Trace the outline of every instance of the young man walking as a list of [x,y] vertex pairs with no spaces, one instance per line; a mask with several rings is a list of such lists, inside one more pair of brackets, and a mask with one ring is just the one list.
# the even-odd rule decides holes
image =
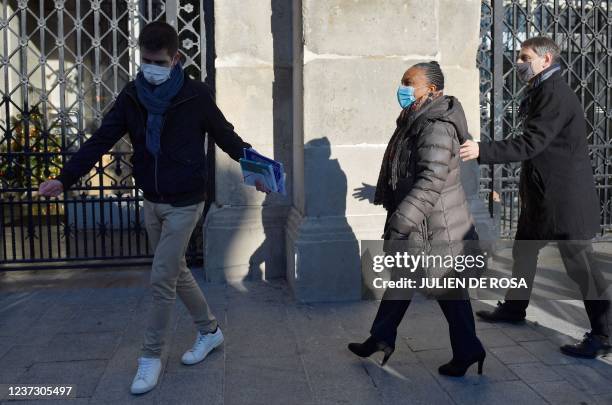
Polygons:
[[[243,156],[243,149],[250,148],[235,132],[216,105],[211,90],[204,83],[190,79],[181,66],[177,31],[171,26],[162,22],[154,22],[144,27],[139,38],[142,66],[135,80],[128,83],[120,93],[111,109],[105,116],[100,127],[67,163],[58,177],[40,184],[39,193],[44,196],[58,196],[89,171],[108,150],[128,132],[133,148],[133,176],[144,197],[144,219],[147,232],[154,254],[151,276],[153,304],[138,362],[138,369],[130,390],[135,394],[145,393],[156,386],[162,367],[160,357],[177,294],[189,311],[198,330],[194,346],[183,355],[182,362],[187,365],[198,363],[223,342],[223,335],[199,287],[186,264],[185,255],[190,237],[198,220],[202,215],[206,193],[205,133],[209,134],[223,151],[237,161]],[[258,191],[269,192],[263,184],[257,184]]]

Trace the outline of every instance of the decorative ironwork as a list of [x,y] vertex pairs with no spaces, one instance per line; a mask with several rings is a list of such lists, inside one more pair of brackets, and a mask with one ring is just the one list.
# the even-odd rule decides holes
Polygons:
[[[103,266],[111,265],[110,259],[121,259],[117,264],[133,263],[124,259],[147,262],[151,257],[143,222],[141,192],[135,188],[131,176],[131,146],[127,136],[101,158],[95,168],[59,199],[39,198],[36,193],[39,183],[57,174],[62,165],[92,134],[124,85],[136,75],[140,58],[137,43],[138,33],[147,22],[158,20],[166,21],[177,27],[185,66],[191,77],[207,79],[207,67],[212,66],[207,59],[204,9],[211,6],[212,1],[80,1],[42,0],[37,1],[5,1],[0,11],[0,221],[0,261],[5,269],[33,267],[38,264],[61,266],[78,266],[74,261],[104,259]],[[202,259],[201,231],[199,227],[194,233],[188,253],[190,260]]]
[[[587,121],[587,133],[594,172],[601,204],[601,232],[612,230],[612,16],[612,2],[604,0],[482,0],[481,43],[478,55],[478,64],[480,72],[481,118],[481,139],[487,140],[511,138],[520,135],[522,123],[518,115],[518,108],[525,89],[518,79],[516,72],[516,61],[522,40],[538,35],[546,35],[554,39],[561,47],[561,63],[564,70],[564,76],[581,101]],[[483,197],[489,200],[491,212],[498,222],[501,237],[513,237],[519,210],[518,186],[520,165],[515,163],[482,167],[481,174]]]

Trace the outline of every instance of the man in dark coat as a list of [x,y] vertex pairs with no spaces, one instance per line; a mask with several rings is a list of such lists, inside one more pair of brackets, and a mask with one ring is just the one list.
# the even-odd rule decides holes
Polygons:
[[606,283],[593,257],[590,241],[599,230],[599,205],[588,150],[584,112],[577,97],[563,78],[557,60],[561,51],[554,41],[545,37],[534,37],[523,42],[517,68],[520,79],[529,83],[527,94],[521,105],[520,112],[524,119],[522,136],[501,141],[482,143],[468,141],[460,148],[463,160],[478,159],[481,164],[522,162],[519,191],[521,199],[521,208],[513,250],[513,277],[525,277],[529,288],[527,293],[516,290],[507,291],[505,303],[499,303],[495,311],[480,311],[476,315],[491,322],[519,322],[524,320],[535,273],[539,250],[550,240],[556,240],[568,275],[579,285],[592,329],[577,345],[565,345],[561,349],[564,354],[592,358],[609,349],[609,334],[608,317],[610,302],[605,296]]
[[[75,184],[79,178],[88,173],[104,154],[127,133],[133,148],[132,164],[135,183],[143,192],[144,200],[143,208],[145,226],[154,255],[151,274],[153,303],[138,363],[138,370],[131,386],[132,394],[142,394],[156,387],[162,366],[160,357],[177,295],[188,309],[198,331],[193,347],[183,355],[182,362],[187,365],[198,363],[223,342],[223,336],[200,288],[186,264],[185,253],[191,235],[203,211],[206,194],[206,177],[205,134],[209,134],[220,148],[237,162],[243,155],[243,150],[251,146],[241,139],[216,105],[212,92],[206,84],[191,79],[182,69],[178,47],[178,35],[173,27],[163,22],[154,22],[144,27],[139,38],[142,64],[136,80],[129,82],[119,94],[97,130],[68,161],[58,177],[40,184],[39,194],[45,196],[58,196]],[[263,184],[257,183],[257,190],[264,192],[270,192]]]

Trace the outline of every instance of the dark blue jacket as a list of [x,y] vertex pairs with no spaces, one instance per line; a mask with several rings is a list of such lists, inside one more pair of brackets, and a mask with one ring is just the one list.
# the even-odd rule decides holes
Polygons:
[[243,149],[252,146],[245,142],[234,132],[234,128],[225,118],[215,103],[212,91],[204,82],[192,80],[186,74],[184,84],[173,100],[164,117],[161,135],[161,152],[157,159],[147,151],[145,140],[145,127],[147,119],[147,111],[138,98],[134,81],[129,82],[120,93],[112,107],[103,119],[101,125],[66,164],[57,179],[63,183],[65,190],[69,188],[82,176],[88,173],[101,156],[109,151],[111,147],[127,133],[130,138],[133,149],[131,160],[133,167],[133,175],[137,187],[143,190],[145,198],[151,201],[168,203],[180,205],[185,202],[193,203],[204,200],[206,195],[206,177],[205,136],[207,132],[219,147],[237,162],[243,155]]

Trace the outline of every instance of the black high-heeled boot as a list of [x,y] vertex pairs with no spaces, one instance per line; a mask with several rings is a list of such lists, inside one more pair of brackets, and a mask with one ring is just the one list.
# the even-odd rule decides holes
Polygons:
[[364,343],[349,343],[348,348],[349,350],[358,356],[364,358],[368,357],[377,352],[383,351],[384,355],[381,366],[385,365],[394,351],[394,347],[380,341],[376,341],[373,337],[369,337]]
[[482,352],[482,354],[476,357],[471,360],[466,362],[462,361],[451,360],[450,362],[439,367],[439,373],[443,375],[455,377],[459,377],[464,376],[471,365],[478,362],[478,375],[482,374],[483,365],[486,357],[486,352]]

